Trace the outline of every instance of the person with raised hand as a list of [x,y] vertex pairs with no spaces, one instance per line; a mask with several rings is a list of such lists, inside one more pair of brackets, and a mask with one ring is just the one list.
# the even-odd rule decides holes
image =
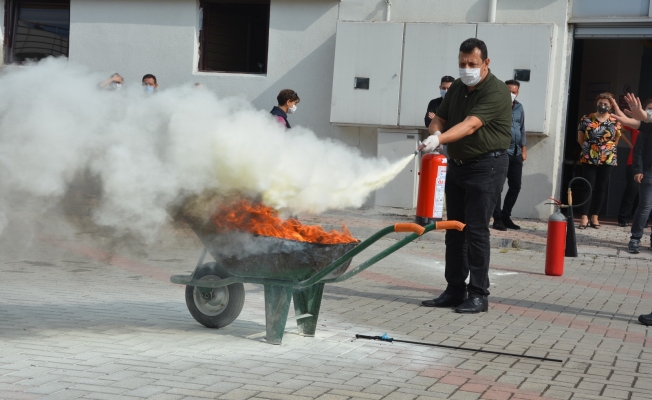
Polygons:
[[617,145],[621,135],[621,126],[611,115],[610,101],[614,96],[610,93],[606,92],[598,95],[595,100],[596,111],[581,118],[578,127],[578,142],[581,147],[581,152],[579,161],[582,167],[583,176],[589,183],[592,189],[591,200],[583,206],[579,229],[585,229],[588,225],[598,230],[601,226],[598,219],[606,194],[610,175],[617,163]]
[[[631,127],[640,131],[633,152],[633,164],[634,181],[639,184],[639,203],[632,224],[630,241],[628,245],[628,252],[635,254],[640,252],[640,244],[652,207],[652,138],[650,134],[652,130],[652,100],[644,102],[648,106],[643,108],[639,99],[629,93],[625,98],[630,108],[623,113],[613,101],[612,106],[615,110],[614,117],[623,124]],[[626,116],[625,113],[629,114],[631,117]]]

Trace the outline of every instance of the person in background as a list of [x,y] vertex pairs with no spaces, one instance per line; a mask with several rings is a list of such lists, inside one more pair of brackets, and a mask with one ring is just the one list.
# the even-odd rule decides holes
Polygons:
[[111,77],[106,80],[99,83],[98,86],[102,89],[116,91],[121,89],[123,82],[123,77],[118,74],[119,73],[114,73]]
[[298,94],[294,90],[288,89],[284,89],[279,92],[277,97],[277,101],[278,105],[273,107],[269,113],[276,117],[276,120],[282,125],[288,129],[292,128],[288,120],[288,114],[293,114],[297,110],[297,105],[300,101]]
[[519,95],[520,82],[513,80],[506,80],[506,84],[510,90],[512,102],[512,111],[511,142],[507,152],[509,159],[509,163],[507,175],[508,190],[501,210],[501,202],[502,186],[497,201],[493,214],[494,222],[492,228],[503,231],[510,229],[519,230],[520,226],[516,225],[511,219],[511,213],[521,189],[523,162],[527,159],[526,136],[524,124],[524,112],[522,104],[515,99]]
[[156,76],[152,74],[147,74],[143,76],[142,81],[142,85],[145,92],[149,93],[153,93],[157,91],[158,85]]
[[489,222],[500,188],[505,181],[508,165],[507,151],[511,138],[512,114],[510,92],[506,85],[492,74],[489,68],[490,60],[485,42],[476,38],[469,38],[461,44],[458,58],[460,78],[452,84],[429,127],[430,135],[423,142],[425,152],[431,152],[441,144],[448,144],[448,166],[445,187],[447,214],[448,220],[456,220],[466,224],[463,231],[450,230],[446,232],[445,270],[446,290],[437,298],[421,302],[426,307],[454,307],[457,313],[478,313],[488,311],[490,248]]
[[[634,180],[633,157],[634,149],[639,132],[637,129],[624,125],[623,128],[630,132],[631,138],[631,148],[627,163],[626,176],[626,187],[621,202],[619,211],[618,222],[619,226],[624,227],[629,225],[631,214],[632,216],[633,207],[638,197],[639,185]],[[646,110],[652,110],[652,98],[646,100],[642,107]],[[625,139],[626,135],[623,135],[623,139]]]
[[578,142],[582,148],[579,162],[582,166],[583,176],[590,184],[592,189],[592,199],[583,207],[579,229],[586,229],[588,225],[596,229],[601,228],[598,218],[605,196],[610,174],[617,163],[617,145],[621,135],[621,124],[609,113],[613,94],[609,93],[601,93],[596,98],[596,112],[583,116],[578,126]]
[[[611,99],[611,105],[614,109],[614,118],[618,121],[640,131],[634,149],[633,163],[634,169],[634,180],[640,184],[639,193],[639,202],[632,225],[630,241],[627,248],[630,253],[638,253],[645,226],[652,207],[652,109],[644,109],[639,99],[630,93],[624,97],[630,109],[628,113],[632,118],[626,116],[619,108],[615,100]],[[638,321],[647,326],[652,325],[652,313],[638,316]]]
[[428,105],[426,114],[424,120],[426,129],[428,128],[437,111],[443,100],[448,90],[452,84],[456,80],[451,76],[443,76],[441,79],[439,88],[440,92],[440,97],[431,100]]

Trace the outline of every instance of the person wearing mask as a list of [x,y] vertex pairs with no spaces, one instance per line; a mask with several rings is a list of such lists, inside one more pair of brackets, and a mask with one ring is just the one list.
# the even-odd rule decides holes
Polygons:
[[118,74],[119,73],[115,73],[109,77],[107,80],[101,82],[97,85],[102,89],[104,89],[114,91],[120,90],[122,86],[123,82],[123,77]]
[[448,90],[452,84],[456,80],[451,76],[442,76],[439,87],[440,93],[440,97],[431,100],[428,105],[426,114],[424,118],[425,127],[428,128],[437,111],[443,100]]
[[273,107],[269,113],[276,117],[276,120],[282,125],[288,129],[292,128],[288,120],[288,114],[292,114],[296,112],[297,105],[300,101],[298,94],[294,91],[290,89],[284,89],[279,92],[277,97],[277,101],[278,105]]
[[[629,253],[638,253],[645,226],[652,207],[652,108],[644,109],[641,104],[640,99],[629,93],[624,97],[630,109],[627,116],[618,108],[618,104],[612,99],[611,104],[614,110],[614,118],[621,123],[640,130],[634,149],[634,180],[640,184],[639,193],[639,203],[632,224],[630,241],[628,247]],[[647,326],[652,325],[652,313],[638,316],[638,321]]]
[[158,85],[156,76],[152,74],[147,74],[143,76],[142,81],[142,86],[146,93],[153,93],[157,91]]
[[493,215],[494,221],[493,228],[502,231],[509,229],[519,230],[520,226],[516,225],[511,219],[511,213],[521,189],[523,162],[527,159],[526,136],[524,124],[524,112],[522,104],[516,100],[519,93],[520,86],[520,82],[513,80],[506,80],[506,84],[510,91],[512,102],[512,112],[511,141],[507,152],[509,160],[507,175],[508,190],[501,211],[501,202],[502,186],[497,200]]
[[445,188],[446,203],[448,219],[461,221],[467,225],[463,231],[450,230],[446,232],[445,273],[447,284],[446,290],[437,298],[422,302],[423,306],[438,307],[454,307],[457,313],[477,313],[488,311],[490,247],[489,221],[500,189],[505,180],[508,164],[507,150],[511,140],[512,106],[508,87],[491,73],[489,66],[490,62],[486,45],[481,39],[469,38],[461,44],[458,59],[460,77],[450,87],[429,127],[430,135],[423,142],[426,152],[434,151],[440,144],[448,144],[448,167]]
[[579,229],[586,229],[588,225],[596,229],[600,228],[598,217],[605,197],[611,171],[617,164],[617,145],[621,135],[621,124],[609,113],[613,96],[610,92],[597,95],[595,102],[597,112],[582,116],[578,128],[578,142],[581,146],[580,163],[582,165],[583,177],[590,183],[592,190],[591,200],[583,207]]
[[[633,162],[633,154],[634,148],[639,132],[638,130],[625,125],[623,125],[623,128],[630,133],[631,143],[629,155],[627,160],[626,173],[626,186],[620,204],[618,218],[618,224],[620,227],[624,227],[628,226],[630,221],[632,210],[638,196],[638,184],[634,181]],[[626,136],[623,131],[622,139],[625,140]]]

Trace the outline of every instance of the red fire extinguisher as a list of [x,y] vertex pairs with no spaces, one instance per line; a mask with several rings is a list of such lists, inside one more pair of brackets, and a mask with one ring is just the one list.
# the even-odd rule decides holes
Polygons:
[[562,276],[564,269],[564,259],[566,243],[567,219],[560,211],[558,206],[555,211],[549,218],[548,223],[547,240],[545,266],[545,274],[553,276]]
[[423,226],[440,219],[443,217],[444,203],[444,194],[447,164],[447,159],[444,155],[437,153],[427,153],[422,156],[421,169],[419,173],[419,185],[416,215],[415,222]]

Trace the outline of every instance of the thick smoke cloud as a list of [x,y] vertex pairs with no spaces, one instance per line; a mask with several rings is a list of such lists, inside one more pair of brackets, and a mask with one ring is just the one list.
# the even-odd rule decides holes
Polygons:
[[369,193],[390,181],[406,164],[409,158],[394,164],[382,159],[363,159],[357,150],[331,140],[319,140],[310,130],[297,128],[287,131],[272,119],[266,111],[256,110],[242,99],[220,99],[210,91],[189,86],[164,90],[153,95],[146,95],[137,83],[129,82],[125,89],[115,92],[99,90],[96,83],[103,78],[65,59],[47,59],[37,64],[24,67],[5,67],[0,79],[0,229],[4,229],[16,212],[32,204],[44,213],[66,194],[75,175],[87,169],[100,178],[102,189],[101,202],[92,212],[95,223],[152,238],[169,217],[168,211],[185,197],[211,191],[229,192],[235,190],[250,196],[260,196],[267,205],[293,212],[318,213],[328,209],[361,206]]

